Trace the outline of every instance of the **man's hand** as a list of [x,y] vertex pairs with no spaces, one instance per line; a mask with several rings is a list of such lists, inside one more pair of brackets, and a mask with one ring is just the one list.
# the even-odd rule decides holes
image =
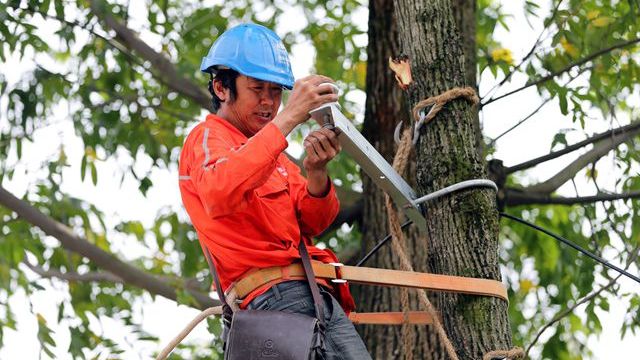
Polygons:
[[325,196],[329,189],[328,175],[326,167],[329,161],[331,160],[340,152],[341,148],[335,132],[327,128],[321,128],[310,133],[305,139],[303,143],[305,149],[306,155],[303,161],[303,166],[307,172],[308,184],[308,190],[311,195],[320,197]]
[[285,107],[280,114],[275,117],[273,121],[276,126],[278,126],[285,136],[297,125],[306,121],[310,118],[309,112],[314,109],[326,103],[338,101],[338,94],[335,93],[332,85],[322,83],[331,83],[335,82],[331,78],[320,75],[310,75],[295,82],[293,89]]
[[303,143],[307,155],[303,161],[303,166],[308,173],[321,170],[326,170],[327,163],[335,157],[340,152],[341,148],[335,132],[327,128],[321,128],[310,133],[305,139]]

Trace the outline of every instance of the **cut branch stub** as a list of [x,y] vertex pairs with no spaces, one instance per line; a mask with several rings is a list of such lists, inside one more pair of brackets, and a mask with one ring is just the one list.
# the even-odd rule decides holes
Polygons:
[[389,68],[393,71],[399,86],[405,91],[413,81],[411,71],[410,65],[410,61],[407,55],[401,55],[395,58],[391,57],[389,59]]

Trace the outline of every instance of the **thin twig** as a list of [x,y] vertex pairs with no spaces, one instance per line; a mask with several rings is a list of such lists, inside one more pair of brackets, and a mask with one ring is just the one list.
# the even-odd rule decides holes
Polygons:
[[499,135],[490,142],[489,147],[493,146],[499,139],[510,132],[515,129],[535,115],[541,108],[553,99],[553,98],[550,97],[545,100],[534,110],[524,118],[514,125]]
[[[117,39],[110,39],[103,35],[99,34],[92,29],[83,24],[43,13],[36,9],[28,8],[24,10],[39,14],[44,17],[62,22],[70,26],[78,27],[87,31],[91,34],[105,41],[108,45],[124,54],[127,60],[134,64],[142,67],[143,71],[147,71],[155,78],[165,85],[181,94],[194,100],[200,105],[205,108],[210,108],[210,101],[207,96],[202,90],[190,81],[179,76],[173,64],[164,58],[162,54],[158,53],[153,50],[145,43],[136,37],[131,30],[108,15],[105,15],[107,24],[117,33]],[[132,53],[131,49],[142,53],[142,58],[150,62],[154,67],[146,67],[143,61]]]
[[505,194],[505,205],[509,206],[530,205],[534,204],[541,205],[565,205],[588,204],[599,202],[633,199],[640,198],[640,191],[634,191],[625,193],[599,194],[591,196],[575,197],[565,197],[553,196],[549,194],[531,193],[524,191],[521,189],[506,189]]
[[108,272],[90,272],[82,274],[75,272],[63,272],[59,270],[46,270],[25,260],[23,262],[27,267],[40,276],[44,278],[56,278],[71,282],[105,282],[126,284],[120,277]]
[[[529,51],[515,67],[506,75],[504,79],[497,84],[492,87],[485,95],[480,97],[482,101],[482,99],[486,98],[489,94],[494,93],[494,89],[496,91],[510,79],[513,75],[535,52],[535,51],[540,44],[543,36],[547,28],[543,28],[543,29],[536,40],[534,44]],[[554,20],[560,6],[563,0],[559,0],[556,6],[553,10],[552,14],[550,18],[550,22]]]
[[[504,132],[493,139],[489,145],[489,147],[493,146],[497,140],[510,132],[518,127],[531,118],[545,105],[553,99],[552,97],[549,97],[540,104],[536,109],[523,119]],[[571,77],[562,87],[566,87],[583,73],[592,67],[586,67],[580,71],[574,76]]]
[[102,40],[110,46],[115,49],[119,51],[124,55],[130,60],[134,62],[136,65],[143,66],[143,64],[139,59],[129,52],[129,51],[124,45],[97,32],[91,27],[76,21],[69,20],[42,12],[39,10],[31,7],[27,7],[29,8],[23,9],[28,11],[33,14],[37,14],[45,18],[57,21],[73,27],[77,27],[86,31],[95,37]]
[[580,66],[602,55],[617,49],[626,47],[640,42],[640,38],[636,38],[631,40],[625,41],[611,46],[597,51],[575,62],[570,64],[559,70],[534,81],[528,82],[523,86],[500,96],[490,99],[485,102],[480,104],[481,108],[491,103],[526,89],[532,86],[538,85],[554,78],[562,74],[567,72],[576,66]]

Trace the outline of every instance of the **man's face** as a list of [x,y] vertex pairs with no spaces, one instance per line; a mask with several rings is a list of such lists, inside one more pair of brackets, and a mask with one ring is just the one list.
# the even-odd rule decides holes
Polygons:
[[282,87],[276,84],[259,80],[242,75],[239,75],[236,80],[237,96],[234,101],[227,100],[221,104],[219,115],[227,120],[242,132],[245,136],[249,137],[254,135],[275,117],[281,103],[282,91]]

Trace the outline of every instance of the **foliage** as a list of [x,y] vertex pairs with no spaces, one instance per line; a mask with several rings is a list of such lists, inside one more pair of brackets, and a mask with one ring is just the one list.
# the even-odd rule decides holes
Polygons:
[[[557,150],[567,145],[567,132],[589,135],[595,125],[604,123],[613,128],[628,120],[637,121],[638,104],[632,100],[639,90],[638,37],[640,26],[637,20],[640,9],[635,1],[610,2],[592,1],[551,1],[551,11],[545,14],[534,2],[527,1],[525,7],[529,22],[542,22],[545,28],[529,53],[509,67],[481,59],[490,49],[500,47],[482,36],[482,25],[508,15],[495,15],[488,20],[479,21],[479,71],[490,69],[498,84],[481,101],[486,104],[499,97],[502,84],[509,84],[515,75],[525,75],[528,84],[534,84],[542,99],[557,99],[557,113],[569,117],[575,125],[573,129],[563,129],[551,140],[551,148]],[[515,343],[528,346],[545,324],[609,281],[613,274],[587,258],[578,255],[545,235],[503,220],[501,259],[509,270],[507,278],[512,291],[510,311]],[[557,206],[525,206],[509,209],[509,213],[522,217],[565,236],[578,244],[619,264],[628,264],[638,244],[638,203],[633,200],[620,201],[567,207]],[[601,314],[609,312],[608,297],[620,297],[619,285],[614,284],[550,328],[534,350],[543,358],[574,358],[574,353],[589,357],[590,351],[586,341],[588,335],[601,333]],[[617,170],[614,188],[606,190],[599,184],[597,160],[577,176],[584,174],[600,192],[627,192],[637,189],[637,146],[633,143],[615,150],[610,158]],[[518,174],[508,178],[508,186],[527,190],[522,181],[528,175]],[[628,321],[621,328],[623,334],[637,323],[632,320],[636,306],[632,305],[627,314]],[[627,294],[622,296],[635,305],[638,296]],[[576,196],[586,195],[580,192],[573,181]],[[551,74],[558,74],[551,79],[539,81]],[[615,47],[633,41],[628,45]]]

